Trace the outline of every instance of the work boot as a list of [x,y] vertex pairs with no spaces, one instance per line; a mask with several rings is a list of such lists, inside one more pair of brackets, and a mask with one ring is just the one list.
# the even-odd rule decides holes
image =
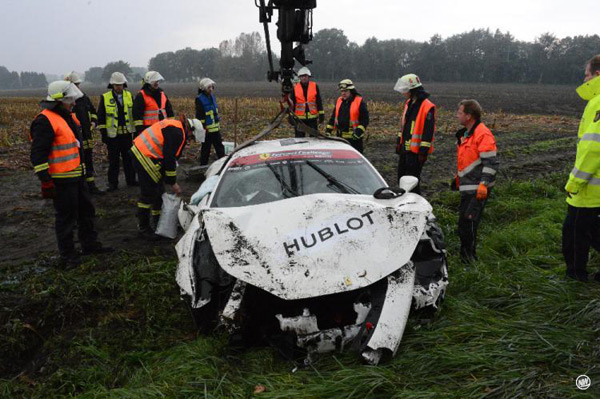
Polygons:
[[105,194],[105,191],[99,189],[94,182],[88,182],[88,189],[90,193],[90,194],[95,195],[101,196]]
[[150,209],[138,208],[138,215],[137,213],[138,221],[138,236],[143,239],[149,241],[155,241],[159,239],[150,225]]
[[70,270],[80,266],[81,264],[81,260],[80,256],[78,252],[73,252],[65,255],[60,255],[58,261],[58,268],[65,270]]
[[99,254],[115,252],[113,248],[108,246],[103,246],[102,242],[96,241],[91,244],[87,245],[82,248],[82,254],[84,255]]

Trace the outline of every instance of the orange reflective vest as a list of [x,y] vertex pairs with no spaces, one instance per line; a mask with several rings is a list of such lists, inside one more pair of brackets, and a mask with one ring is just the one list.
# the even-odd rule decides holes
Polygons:
[[[359,122],[360,106],[362,102],[362,97],[356,95],[350,107],[350,117],[349,126],[355,129],[359,126]],[[343,101],[342,97],[339,97],[336,104],[335,116],[334,127],[337,131],[338,123],[338,117],[340,108]],[[352,131],[347,132],[341,132],[341,137],[346,138],[352,136]]]
[[166,119],[166,95],[161,90],[161,101],[160,108],[153,97],[149,95],[143,90],[140,90],[141,93],[144,99],[145,107],[143,117],[143,126],[150,126],[160,121],[160,115],[162,115],[163,119]]
[[[53,111],[45,109],[40,114],[44,115],[49,121],[54,131],[54,138],[49,156],[48,157],[49,173],[53,178],[58,177],[74,177],[67,173],[81,168],[80,152],[79,151],[80,144],[75,134],[63,117]],[[80,122],[73,113],[71,115],[76,124],[80,127]]]
[[139,151],[143,155],[146,157],[159,160],[164,159],[163,149],[164,145],[164,138],[162,130],[169,126],[173,126],[182,130],[183,136],[182,142],[175,155],[178,158],[180,155],[186,140],[185,135],[185,130],[181,122],[176,120],[165,119],[147,128],[133,140],[134,145]]
[[[294,93],[296,101],[295,108],[295,114],[299,117],[305,119],[312,119],[318,117],[317,100],[317,86],[315,82],[308,82],[307,98],[305,98],[303,88],[301,83],[297,83],[294,89]],[[307,107],[309,112],[307,115]]]
[[[411,126],[411,130],[410,151],[416,154],[418,154],[422,145],[422,137],[424,129],[426,117],[430,110],[436,106],[426,98],[421,104],[419,111],[415,120]],[[408,108],[408,104],[409,100],[407,100],[404,105],[404,109],[401,121],[403,129],[406,121],[406,115]],[[430,154],[434,151],[433,144],[433,136],[431,143],[427,143],[426,146],[429,146],[428,154]],[[401,137],[401,142],[404,143],[403,134]]]

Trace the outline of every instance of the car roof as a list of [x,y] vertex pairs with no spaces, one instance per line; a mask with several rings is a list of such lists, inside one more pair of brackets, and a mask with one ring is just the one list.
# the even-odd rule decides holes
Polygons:
[[259,154],[283,151],[306,150],[343,150],[355,152],[355,153],[361,155],[353,147],[346,143],[340,141],[311,138],[284,138],[280,139],[264,141],[259,141],[254,144],[240,150],[232,155],[232,160],[238,158],[250,156]]

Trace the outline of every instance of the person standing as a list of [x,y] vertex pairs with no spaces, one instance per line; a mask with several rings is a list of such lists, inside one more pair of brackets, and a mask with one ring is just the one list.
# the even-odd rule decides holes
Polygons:
[[396,152],[399,156],[398,169],[398,180],[405,175],[415,176],[419,179],[419,183],[413,192],[420,194],[421,172],[429,154],[433,153],[433,141],[435,129],[435,105],[428,99],[430,95],[424,89],[418,76],[414,74],[407,74],[398,79],[394,89],[405,97],[404,107],[401,119],[401,130],[398,136],[396,147]]
[[170,185],[173,193],[177,195],[181,195],[181,189],[177,182],[177,160],[181,155],[191,132],[203,131],[201,123],[196,120],[187,120],[183,114],[178,120],[165,119],[149,127],[134,139],[131,149],[139,179],[140,195],[137,205],[137,212],[139,233],[142,238],[153,241],[156,237],[151,226],[151,215],[154,229],[160,216],[162,204],[162,195],[164,191],[164,184]]
[[490,129],[481,122],[482,108],[476,100],[464,100],[459,103],[456,115],[458,122],[464,127],[456,132],[457,146],[457,174],[453,180],[452,186],[460,191],[460,198],[458,228],[458,233],[461,243],[460,254],[462,262],[467,263],[477,259],[476,251],[477,241],[477,230],[486,204],[494,184],[499,165],[497,154],[496,140]]
[[164,79],[161,74],[155,71],[147,71],[142,82],[143,86],[134,99],[133,111],[134,123],[136,130],[134,137],[153,124],[168,118],[173,118],[174,114],[171,103],[162,89],[158,86]]
[[[587,264],[591,247],[600,252],[600,54],[590,59],[586,64],[584,82],[577,90],[578,95],[588,102],[579,125],[577,150],[575,163],[565,187],[567,198],[568,208],[562,231],[562,250],[566,265],[566,276],[584,282],[588,281]],[[594,280],[600,281],[600,271],[594,275]]]
[[127,80],[123,73],[115,72],[111,76],[108,87],[111,90],[103,94],[100,98],[98,110],[98,120],[103,142],[107,147],[109,164],[108,171],[108,187],[107,191],[111,192],[118,189],[120,162],[122,160],[125,178],[127,186],[133,186],[137,185],[133,164],[129,152],[132,145],[133,134],[136,130],[133,119],[133,95],[126,89]]
[[214,93],[216,83],[209,78],[205,77],[198,82],[198,94],[195,100],[195,116],[202,124],[206,132],[206,137],[201,146],[200,155],[200,165],[207,165],[209,160],[211,149],[213,145],[218,158],[224,157],[225,153],[222,137],[220,130],[220,120],[217,102]]
[[337,100],[336,105],[326,128],[326,133],[330,134],[335,130],[337,136],[346,139],[354,149],[362,153],[364,148],[363,143],[363,137],[369,122],[369,115],[366,103],[360,94],[356,91],[355,86],[350,79],[343,79],[338,85],[340,92],[340,96]]
[[[321,95],[318,85],[314,81],[310,81],[311,73],[307,67],[302,67],[298,72],[300,82],[295,84],[293,93],[290,97],[292,101],[295,115],[305,124],[314,130],[318,130],[318,125],[323,123],[325,118]],[[305,137],[305,133],[299,130],[296,125],[295,130],[295,137]]]
[[[85,163],[85,179],[88,185],[90,194],[97,195],[103,195],[104,191],[100,190],[95,183],[95,172],[93,158],[93,145],[94,147],[93,131],[97,125],[97,119],[96,110],[90,99],[86,94],[82,92],[83,96],[76,100],[73,110],[81,125],[83,141],[82,143]],[[73,71],[65,75],[64,80],[71,82],[77,86],[81,91],[80,84],[84,81],[77,72]]]
[[76,226],[83,254],[99,253],[112,251],[112,248],[105,247],[98,241],[93,221],[95,212],[85,179],[85,169],[81,130],[78,119],[72,112],[75,102],[84,95],[73,83],[66,81],[54,81],[48,85],[48,96],[40,104],[43,109],[34,119],[30,127],[31,147],[30,159],[35,172],[41,182],[42,198],[53,199],[55,211],[55,229],[61,265],[68,268],[77,266],[81,264],[80,254],[75,248],[73,234]]

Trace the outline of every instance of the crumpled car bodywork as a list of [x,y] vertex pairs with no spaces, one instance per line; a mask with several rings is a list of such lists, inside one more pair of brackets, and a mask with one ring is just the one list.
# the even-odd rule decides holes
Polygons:
[[183,204],[179,217],[186,231],[176,247],[179,258],[177,277],[182,296],[189,305],[200,328],[207,328],[216,321],[232,333],[241,332],[259,339],[276,334],[291,335],[297,345],[309,354],[353,348],[359,351],[366,362],[376,365],[385,353],[395,354],[399,346],[411,309],[436,308],[444,296],[448,280],[443,236],[436,224],[429,203],[419,195],[408,193],[387,199],[378,199],[372,195],[358,194],[314,193],[248,206],[210,207],[211,199],[209,195],[197,206]]

